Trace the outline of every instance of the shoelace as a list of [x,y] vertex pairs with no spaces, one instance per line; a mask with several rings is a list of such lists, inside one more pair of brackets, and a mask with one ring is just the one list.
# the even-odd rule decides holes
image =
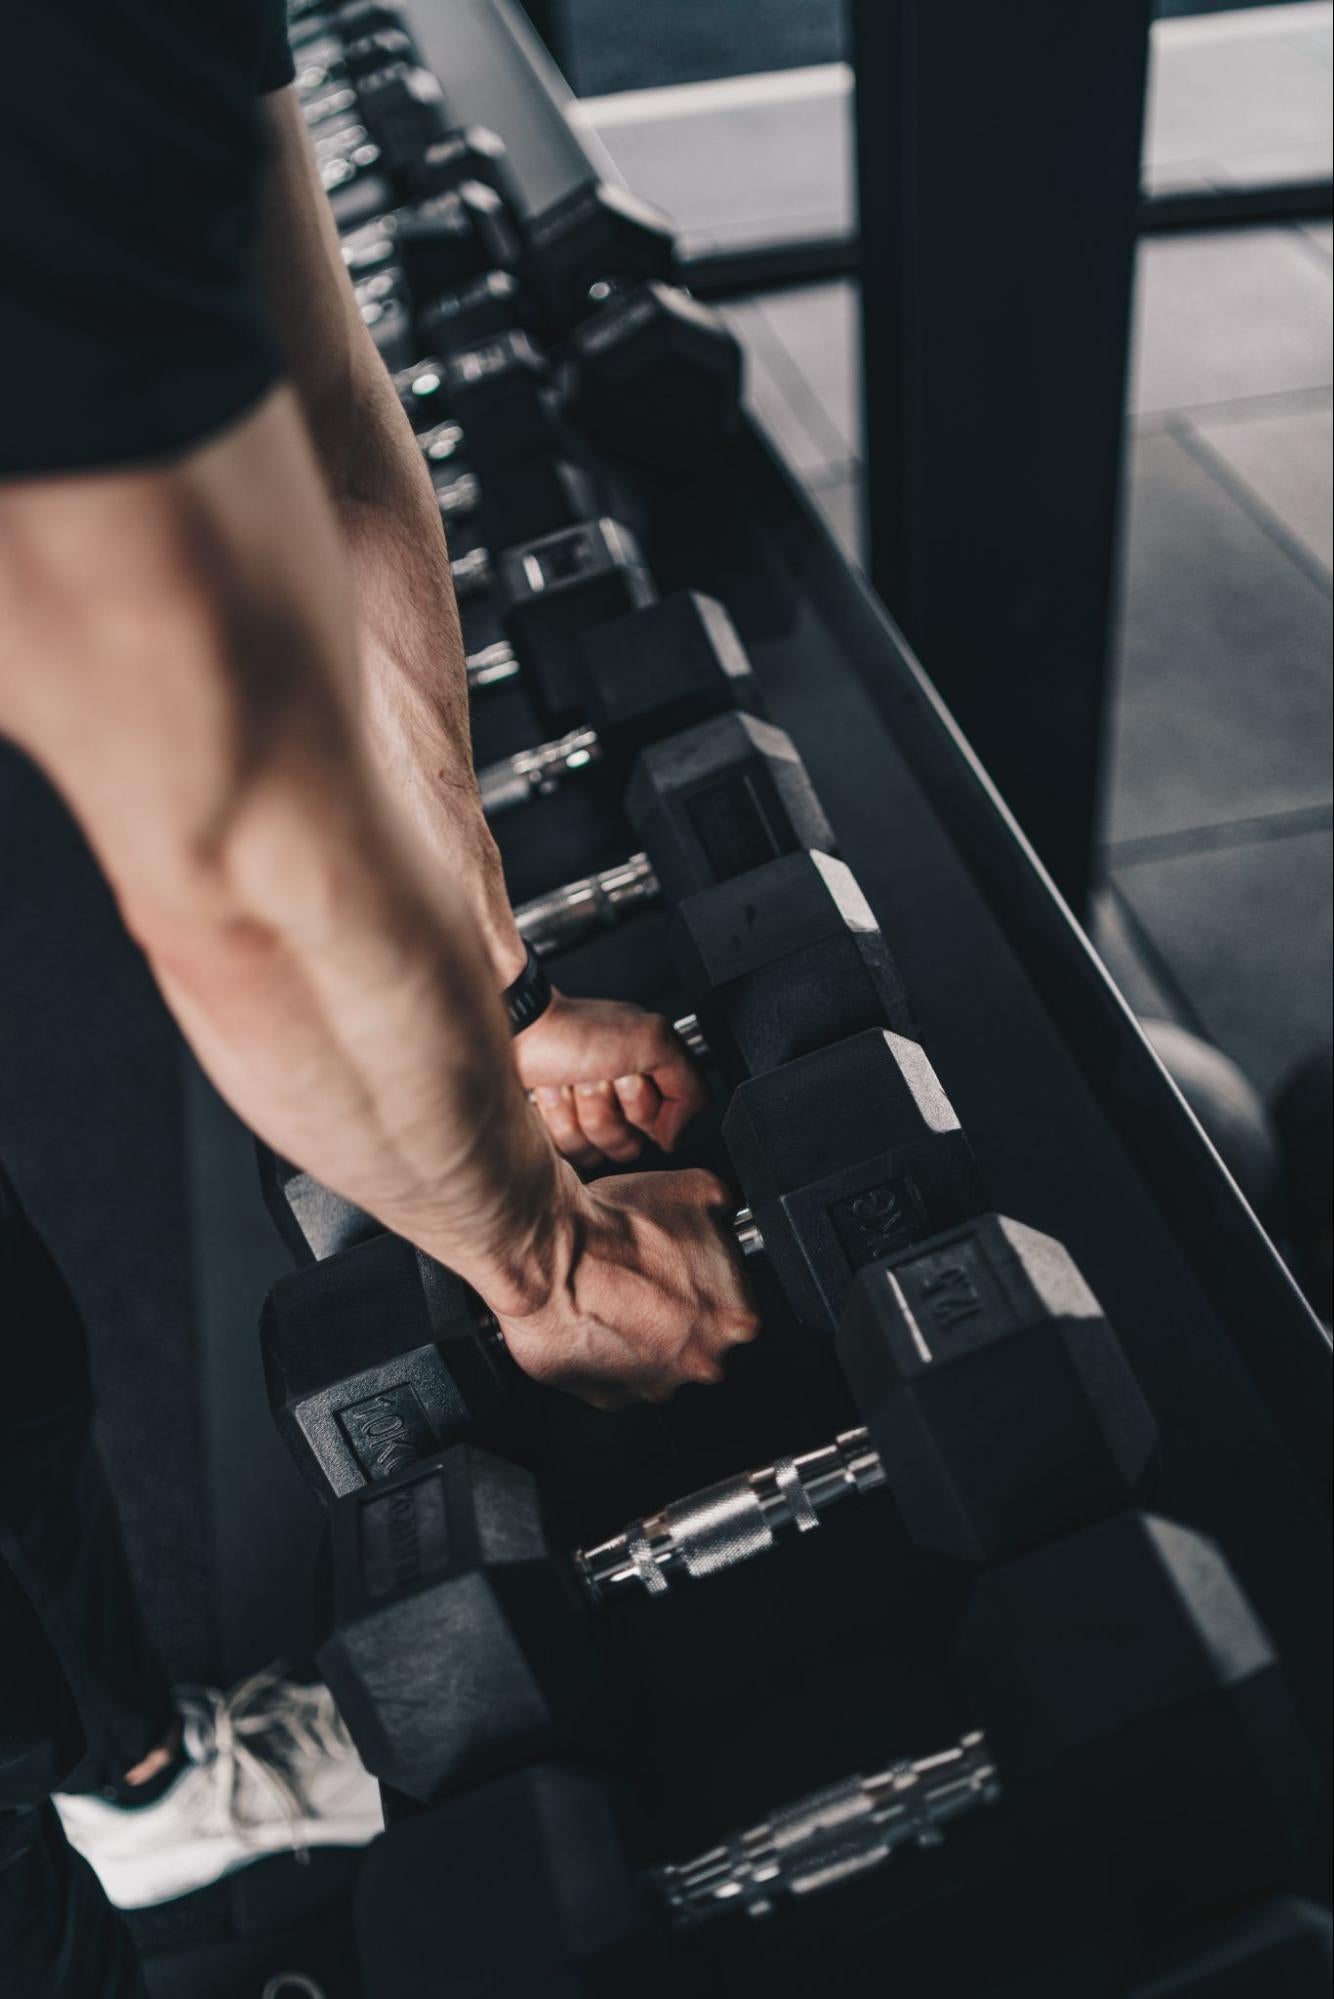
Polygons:
[[[217,1768],[229,1824],[239,1838],[250,1841],[256,1827],[242,1815],[239,1798],[245,1778],[273,1799],[294,1833],[309,1805],[290,1767],[302,1753],[314,1757],[346,1751],[349,1739],[327,1690],[285,1680],[279,1663],[252,1674],[226,1693],[210,1688],[192,1688],[181,1695],[183,1743],[190,1760]],[[293,1840],[293,1851],[299,1859],[309,1858],[306,1850]]]

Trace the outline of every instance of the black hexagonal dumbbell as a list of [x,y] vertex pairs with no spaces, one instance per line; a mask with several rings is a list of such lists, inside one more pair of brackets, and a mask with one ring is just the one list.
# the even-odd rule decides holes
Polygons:
[[[780,1539],[814,1529],[827,1508],[849,1494],[889,1492],[918,1550],[969,1565],[1002,1559],[1126,1505],[1153,1454],[1154,1425],[1125,1357],[1075,1265],[1058,1242],[994,1215],[861,1275],[839,1341],[867,1427],[681,1498],[590,1549],[562,1547],[556,1513],[534,1477],[486,1451],[459,1444],[392,1481],[342,1500],[333,1515],[335,1628],[321,1661],[354,1726],[364,1729],[363,1756],[394,1787],[424,1799],[554,1748],[596,1695],[601,1677],[589,1606],[662,1598],[676,1585],[718,1575],[771,1550]],[[392,1711],[401,1626],[429,1635],[410,1717]],[[402,1559],[387,1583],[376,1552],[392,1518]]]
[[540,957],[567,949],[665,897],[669,903],[782,855],[807,848],[832,849],[833,835],[790,739],[779,728],[736,711],[718,716],[647,746],[634,764],[625,797],[626,809],[644,848],[610,868],[532,899],[514,911],[519,931]]
[[[266,1197],[275,1220],[296,1254],[331,1260],[334,1270],[310,1307],[302,1294],[308,1273],[300,1271],[275,1286],[264,1319],[266,1366],[276,1418],[308,1481],[324,1497],[421,1457],[424,1451],[463,1437],[502,1435],[488,1406],[483,1429],[474,1414],[477,1396],[475,1369],[461,1388],[445,1378],[433,1392],[430,1405],[451,1412],[447,1427],[414,1415],[390,1456],[350,1472],[347,1443],[338,1436],[339,1410],[402,1391],[413,1412],[424,1405],[421,1380],[455,1372],[456,1338],[474,1338],[494,1349],[496,1328],[481,1301],[450,1277],[440,1279],[434,1334],[421,1337],[430,1315],[413,1292],[406,1307],[374,1303],[378,1266],[351,1263],[382,1237],[376,1221],[271,1155],[262,1153]],[[909,1243],[956,1219],[960,1208],[984,1206],[963,1137],[920,1047],[900,1036],[873,1033],[839,1045],[834,1079],[846,1082],[850,1050],[854,1086],[885,1124],[832,1120],[846,1144],[837,1156],[826,1133],[810,1139],[823,1178],[800,1190],[790,1212],[775,1207],[760,1224],[747,1208],[733,1222],[739,1250],[785,1283],[794,1264],[819,1278],[818,1307],[832,1316],[811,1321],[829,1331],[858,1270],[892,1234]],[[910,1175],[915,1189],[911,1215],[887,1234],[884,1188]],[[349,1310],[339,1299],[366,1296],[365,1314],[351,1314],[352,1332],[336,1340],[323,1336],[320,1313]],[[858,1218],[851,1250],[836,1235],[842,1207],[862,1201],[870,1182],[869,1225]],[[416,1286],[430,1263],[399,1243],[400,1281]],[[838,1477],[856,1466],[842,1461],[813,1468],[831,1496]],[[805,1289],[787,1301],[799,1315],[809,1310]],[[856,1464],[865,1471],[863,1441],[854,1438]],[[385,1404],[394,1440],[400,1426]],[[396,1372],[393,1340],[404,1363]]]
[[[634,757],[652,742],[733,708],[763,713],[751,665],[726,611],[716,601],[693,592],[678,592],[577,634],[554,675],[544,671],[540,650],[524,682],[532,697],[552,719],[567,721],[578,712],[582,725],[477,770],[483,810],[490,819],[552,792],[571,775],[597,767],[624,781]],[[515,658],[511,678],[521,672]]]
[[787,1302],[803,1325],[832,1333],[859,1268],[975,1215],[986,1206],[970,1149],[955,1113],[921,1045],[892,1031],[870,1029],[739,1083],[723,1121],[723,1137],[744,1201]]
[[[765,1918],[815,1894],[833,1894],[900,1852],[939,1846],[952,1824],[982,1808],[995,1808],[993,1849],[1019,1840],[1038,1866],[1043,1853],[1080,1854],[1079,1889],[1106,1922],[1125,1925],[1170,1905],[1178,1924],[1197,1908],[1226,1909],[1289,1872],[1309,1849],[1315,1827],[1313,1761],[1275,1652],[1216,1546],[1190,1530],[1142,1514],[1123,1514],[986,1573],[965,1614],[957,1662],[976,1729],[926,1758],[899,1757],[775,1809],[687,1860],[645,1868],[634,1860],[616,1798],[602,1781],[567,1766],[540,1763],[465,1792],[395,1826],[369,1853],[358,1891],[357,1924],[370,1999],[423,1984],[446,1962],[455,1999],[501,1990],[565,1994],[680,1990],[669,1938],[736,1913]],[[937,1893],[928,1855],[898,1877],[892,1910],[927,1906]],[[405,1655],[398,1679],[405,1705],[412,1682]],[[903,1724],[886,1715],[884,1737],[900,1742]]]
[[261,1348],[271,1409],[279,1432],[311,1488],[325,1500],[392,1476],[458,1439],[476,1438],[501,1448],[521,1448],[523,1433],[522,1377],[510,1361],[491,1317],[469,1286],[401,1239],[382,1231],[277,1281],[266,1299],[261,1325]]

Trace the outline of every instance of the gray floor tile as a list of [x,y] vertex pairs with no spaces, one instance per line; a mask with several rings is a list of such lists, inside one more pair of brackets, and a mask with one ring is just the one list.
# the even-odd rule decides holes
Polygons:
[[1220,162],[1219,181],[1228,186],[1264,186],[1297,182],[1328,180],[1334,163],[1334,148],[1326,138],[1301,141],[1252,151],[1239,151]]
[[1315,27],[1307,29],[1290,29],[1284,35],[1288,42],[1311,60],[1328,69],[1334,68],[1334,38],[1327,27]]
[[795,368],[817,398],[838,448],[830,453],[831,461],[859,456],[861,439],[859,326],[858,288],[847,281],[791,290],[765,299],[761,308],[764,318]]
[[1328,801],[1330,794],[1329,597],[1173,434],[1160,433],[1136,439],[1132,453],[1120,652],[1111,735],[1110,834],[1115,841],[1221,824]]
[[1328,572],[1334,567],[1334,414],[1328,406],[1322,410],[1270,415],[1264,414],[1220,420],[1202,418],[1193,427],[1205,444],[1291,536]]
[[778,343],[759,306],[747,303],[727,308],[724,316],[744,346],[746,359],[746,394],[751,407],[764,421],[793,468],[807,477],[818,477],[849,456],[840,438],[831,428],[818,401],[794,367],[786,350]]
[[1329,386],[1334,377],[1329,334],[1330,279],[1293,230],[1278,228],[1147,239],[1140,247],[1137,282],[1135,347],[1131,394],[1131,409],[1142,411],[1183,408],[1287,390]]
[[700,108],[626,121],[623,100],[614,100],[604,121],[594,101],[584,111],[635,193],[663,207],[674,218],[688,254],[737,239],[764,241],[817,236],[847,231],[853,219],[851,136],[843,71],[832,67],[812,79],[808,94],[731,103],[722,92],[714,109],[708,91],[700,93]]
[[1221,33],[1158,31],[1154,39],[1145,151],[1155,170],[1173,162],[1211,158],[1225,163],[1238,154],[1271,152],[1309,140],[1324,147],[1328,159],[1332,77],[1303,44],[1312,38],[1271,33],[1237,35],[1234,24],[1223,24]]
[[820,485],[813,490],[813,496],[824,515],[848,560],[860,568],[864,561],[864,491],[860,468],[854,468],[842,477]]
[[1150,861],[1116,871],[1115,882],[1145,932],[1168,963],[1208,1035],[1237,1061],[1261,1091],[1269,1092],[1287,1069],[1328,1034],[1332,1000],[1330,852],[1329,833],[1310,833],[1194,855]]

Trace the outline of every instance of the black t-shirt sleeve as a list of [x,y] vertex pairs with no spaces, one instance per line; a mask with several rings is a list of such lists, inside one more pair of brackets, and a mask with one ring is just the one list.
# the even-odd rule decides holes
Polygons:
[[0,476],[105,468],[167,457],[228,426],[264,396],[280,372],[252,276],[255,199],[261,152],[256,97],[292,77],[282,0],[24,0],[7,22],[0,85],[0,140],[5,198],[0,204]]

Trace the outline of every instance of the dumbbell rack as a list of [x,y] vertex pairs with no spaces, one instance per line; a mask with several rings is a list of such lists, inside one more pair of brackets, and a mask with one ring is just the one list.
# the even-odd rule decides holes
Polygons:
[[[727,605],[749,651],[771,718],[790,733],[904,974],[931,1058],[967,1132],[997,1207],[1063,1240],[1103,1302],[1155,1412],[1165,1468],[1151,1504],[1217,1538],[1281,1653],[1309,1734],[1328,1760],[1329,1633],[1315,1607],[1326,1600],[1330,1550],[1328,1431],[1329,1345],[888,616],[843,560],[806,495],[759,424],[750,421],[702,467],[633,494],[657,586],[705,590]],[[649,1797],[663,1852],[689,1851],[722,1826],[747,1822],[779,1796],[813,1789],[865,1761],[871,1742],[893,1755],[958,1729],[961,1715],[938,1670],[949,1592],[914,1591],[911,1627],[896,1629],[892,1592],[879,1586],[887,1523],[857,1510],[817,1562],[794,1550],[791,1586],[780,1605],[761,1574],[694,1598],[670,1627],[626,1638],[641,1705],[634,1780]],[[893,1887],[877,1879],[773,1925],[717,1926],[705,1974],[738,1993],[884,1990],[887,1968],[905,1992],[1001,1974],[996,1942],[1029,1930],[1053,1950],[1078,1941],[1061,1935],[1062,1881],[1026,1878],[1020,1851],[994,1874],[993,1906],[969,1898],[967,1934],[941,1938],[928,1910],[884,1927]],[[414,0],[410,24],[459,121],[499,131],[530,213],[613,168],[593,151],[563,84],[509,0]],[[497,826],[513,900],[621,859],[632,845],[623,815],[594,787],[571,787]],[[566,991],[631,997],[673,1016],[683,1010],[657,913],[561,957],[556,975]],[[696,1478],[818,1441],[838,1422],[814,1392],[799,1437],[770,1410],[741,1435],[736,1400],[723,1393],[698,1416]],[[536,741],[544,731],[520,689],[513,686],[475,705],[478,765]],[[930,1866],[944,1899],[990,1828],[962,1824]],[[590,1483],[587,1528],[594,1535],[654,1492],[607,1494]],[[707,1119],[684,1156],[722,1163]],[[1320,1861],[1297,1892],[1322,1893]]]

